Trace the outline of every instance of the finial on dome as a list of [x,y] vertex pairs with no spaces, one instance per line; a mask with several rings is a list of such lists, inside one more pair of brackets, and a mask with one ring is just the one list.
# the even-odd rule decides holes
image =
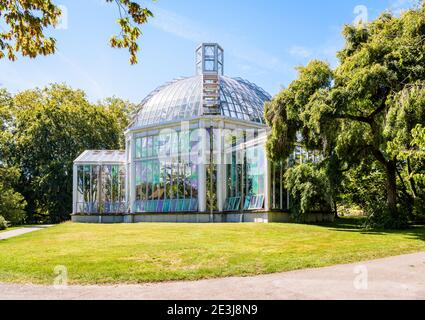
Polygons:
[[221,46],[216,43],[203,43],[197,47],[196,52],[196,67],[197,75],[211,74],[222,75],[224,74],[224,51]]

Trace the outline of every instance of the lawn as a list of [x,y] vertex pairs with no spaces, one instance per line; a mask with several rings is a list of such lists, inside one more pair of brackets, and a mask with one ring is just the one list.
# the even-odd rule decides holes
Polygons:
[[356,220],[344,219],[337,223],[319,226],[291,224],[126,224],[108,225],[67,223],[6,240],[0,242],[0,282],[35,283],[52,284],[55,276],[53,270],[58,265],[66,266],[70,284],[106,284],[154,282],[172,280],[191,280],[214,277],[245,276],[340,264],[421,251],[425,250],[425,227],[417,227],[409,230],[396,232],[364,232],[356,227]]

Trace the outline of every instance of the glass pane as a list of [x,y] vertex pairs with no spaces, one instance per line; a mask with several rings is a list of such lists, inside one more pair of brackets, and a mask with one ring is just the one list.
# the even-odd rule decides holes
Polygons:
[[93,204],[92,205],[92,211],[97,212],[99,187],[99,170],[100,170],[99,166],[93,166],[92,168],[91,181],[91,200]]
[[102,167],[102,187],[101,192],[102,202],[101,206],[102,208],[102,212],[107,213],[109,213],[112,200],[112,167],[109,165],[105,165],[103,166]]
[[135,155],[136,159],[141,159],[142,157],[142,140],[141,138],[137,138],[135,144]]
[[[125,201],[126,185],[126,175],[125,166],[120,166],[120,171],[119,176],[120,174],[120,180],[119,182],[120,186],[119,199],[118,201],[122,204],[120,205],[125,205]],[[124,212],[125,208],[123,208],[122,212]]]
[[166,163],[165,161],[165,165],[166,183],[166,198],[169,199],[173,199],[173,194],[172,187],[173,183],[172,168],[171,163],[167,161]]
[[147,140],[147,157],[152,157],[153,153],[153,137],[148,137]]
[[204,70],[207,71],[215,71],[215,62],[212,60],[205,60],[204,63]]
[[147,156],[147,139],[148,138],[144,137],[142,139],[142,158],[146,158]]
[[152,162],[150,161],[146,161],[145,164],[146,164],[147,180],[147,199],[149,200],[153,200],[153,185],[152,183],[153,177]]
[[163,210],[161,211],[168,213],[166,212],[170,212],[170,200],[166,199],[165,201],[164,199]]
[[204,50],[205,57],[209,58],[213,58],[215,55],[215,46],[205,46],[205,52]]
[[80,203],[84,202],[84,167],[82,166],[78,166],[77,169],[77,202]]
[[153,146],[152,155],[153,157],[157,157],[158,156],[159,146],[159,136],[154,136],[153,139]]
[[198,166],[194,164],[192,164],[191,169],[191,175],[190,179],[191,187],[191,198],[193,199],[197,199],[198,197]]
[[90,204],[91,200],[91,166],[86,165],[83,170],[85,171],[83,172],[84,178],[84,182],[83,180],[84,189],[83,187],[84,193],[84,202]]
[[172,156],[178,156],[179,152],[179,134],[178,132],[174,132],[172,135],[171,148],[171,152]]
[[198,211],[198,200],[196,199],[191,199],[190,206],[190,211]]

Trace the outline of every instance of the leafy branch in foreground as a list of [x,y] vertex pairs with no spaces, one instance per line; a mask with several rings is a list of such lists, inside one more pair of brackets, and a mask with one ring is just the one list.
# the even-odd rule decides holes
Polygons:
[[[4,30],[0,25],[0,59],[7,57],[11,61],[17,60],[17,54],[27,57],[34,58],[40,55],[50,55],[55,53],[56,49],[56,38],[46,36],[46,32],[49,27],[57,27],[62,13],[59,7],[50,0],[0,0],[0,20],[6,27]],[[118,23],[121,29],[121,33],[117,36],[113,36],[110,41],[111,48],[128,48],[130,55],[130,64],[137,64],[137,53],[139,49],[138,41],[142,33],[139,27],[148,22],[148,19],[154,16],[151,11],[143,7],[135,1],[125,0],[104,0],[108,3],[116,2],[120,16]]]
[[[107,2],[111,2],[115,1],[118,7],[120,15],[120,19],[118,21],[121,31],[120,36],[113,36],[110,40],[110,45],[114,48],[128,48],[130,55],[130,64],[137,64],[137,52],[140,50],[137,41],[142,34],[140,28],[136,26],[147,23],[148,19],[153,16],[152,12],[146,8],[141,7],[137,2],[126,0],[106,0]],[[131,24],[132,20],[136,25]]]

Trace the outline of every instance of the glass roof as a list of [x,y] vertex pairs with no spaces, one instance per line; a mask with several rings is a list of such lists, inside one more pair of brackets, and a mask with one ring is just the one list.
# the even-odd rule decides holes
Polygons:
[[[158,88],[145,98],[141,105],[139,110],[134,119],[131,127],[135,128],[176,121],[188,120],[195,117],[202,116],[202,94],[203,80],[202,76],[195,76],[193,77],[177,79]],[[239,78],[231,78],[224,76],[219,76],[220,82],[220,103],[221,115],[226,117],[259,123],[264,123],[263,114],[264,103],[272,98],[269,94],[254,84]]]
[[87,150],[80,155],[74,162],[76,164],[93,164],[91,163],[100,164],[104,163],[113,164],[118,164],[126,162],[126,156],[125,151],[111,150]]

